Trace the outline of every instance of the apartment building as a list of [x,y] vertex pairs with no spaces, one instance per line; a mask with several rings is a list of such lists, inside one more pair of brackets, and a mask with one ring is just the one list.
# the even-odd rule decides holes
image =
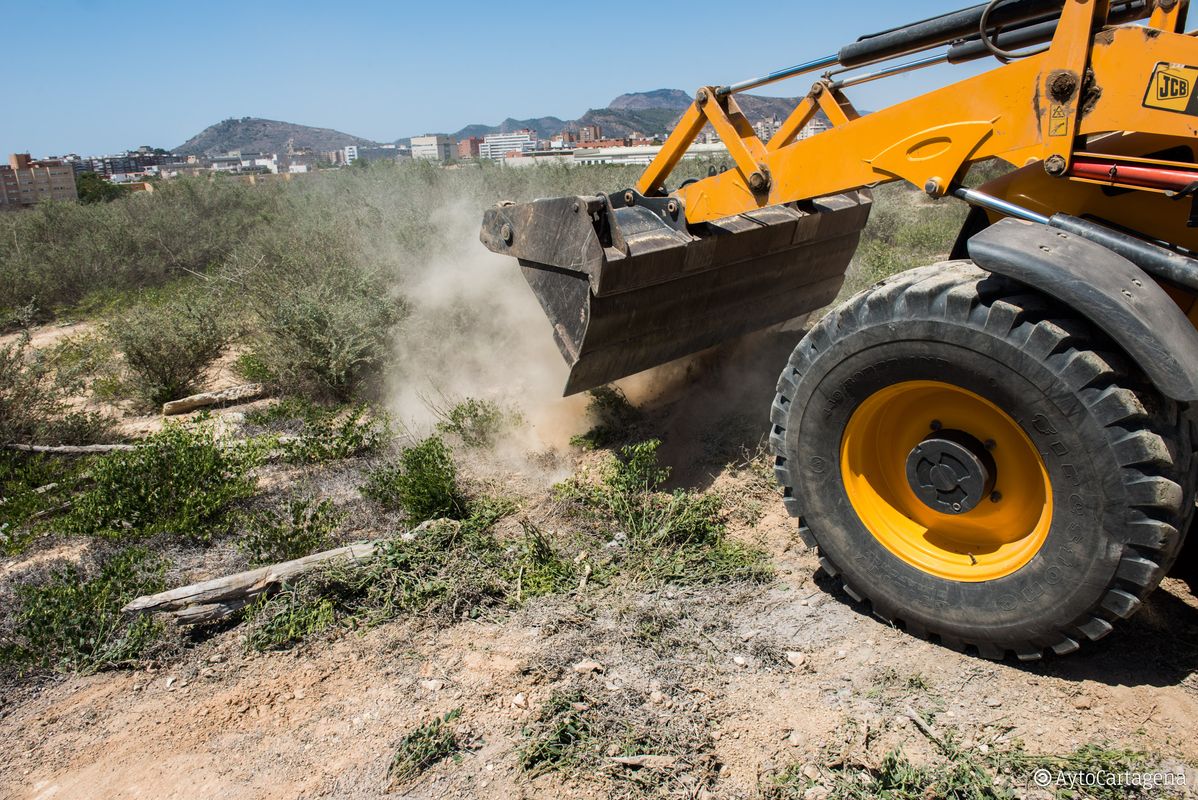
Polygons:
[[26,154],[11,154],[8,166],[0,165],[0,208],[10,208],[33,205],[43,200],[76,200],[77,196],[74,170],[70,164],[57,159],[35,160]]
[[422,136],[411,137],[411,155],[413,159],[421,159],[445,162],[453,160],[457,154],[457,142],[454,136],[440,134],[430,134]]

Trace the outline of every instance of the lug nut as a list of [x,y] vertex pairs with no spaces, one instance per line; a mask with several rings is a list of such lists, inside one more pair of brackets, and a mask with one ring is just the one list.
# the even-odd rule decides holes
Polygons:
[[991,493],[989,498],[991,502],[996,503],[1002,499],[1002,494],[996,490]]
[[935,419],[931,421],[929,428],[933,431],[938,431],[942,428],[942,424],[939,420]]
[[501,226],[500,235],[505,244],[511,244],[513,240],[513,231],[510,225],[506,223]]
[[988,439],[984,441],[984,445],[987,450],[991,450],[995,449],[996,445],[996,441],[992,439]]
[[633,192],[627,191],[624,196],[624,200],[626,204],[630,206],[634,204],[635,198]]
[[769,184],[769,179],[762,171],[754,171],[749,177],[749,188],[754,192],[761,192],[768,188]]
[[677,201],[672,200],[667,203],[667,211],[671,214],[676,214],[678,210],[678,205]]
[[1066,163],[1064,158],[1059,155],[1053,155],[1044,161],[1044,168],[1047,174],[1054,176],[1060,176],[1066,171]]

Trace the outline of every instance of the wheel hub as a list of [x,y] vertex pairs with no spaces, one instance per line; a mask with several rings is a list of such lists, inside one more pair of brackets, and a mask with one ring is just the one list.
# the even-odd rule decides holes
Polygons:
[[955,430],[938,430],[926,437],[909,452],[906,461],[906,476],[911,489],[921,502],[933,510],[947,514],[962,514],[974,508],[993,491],[996,476],[995,463],[984,444],[966,432]]

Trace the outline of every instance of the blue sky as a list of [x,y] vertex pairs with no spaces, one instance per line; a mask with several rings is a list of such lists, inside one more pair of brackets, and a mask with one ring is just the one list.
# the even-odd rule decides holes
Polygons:
[[[518,3],[353,1],[349,2],[146,2],[142,0],[1,0],[8,64],[20,65],[5,83],[4,113],[0,115],[0,155],[27,150],[37,155],[114,152],[144,144],[172,148],[214,122],[230,117],[257,116],[331,128],[382,141],[433,131],[455,131],[470,123],[549,115],[572,119],[624,92],[731,82],[830,53],[860,35],[968,5],[967,0],[859,0],[855,4],[807,0],[752,3],[661,0],[616,3],[575,1]],[[857,88],[850,95],[859,107],[874,109],[947,80],[944,71],[927,71]],[[810,79],[797,78],[761,92],[786,96],[804,93]]]

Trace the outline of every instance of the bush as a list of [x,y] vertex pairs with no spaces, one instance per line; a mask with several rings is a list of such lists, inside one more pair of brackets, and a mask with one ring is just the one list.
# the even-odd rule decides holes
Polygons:
[[134,548],[121,551],[87,567],[68,566],[54,570],[45,582],[18,586],[16,610],[0,648],[0,661],[16,665],[23,670],[39,669],[86,673],[132,662],[154,642],[159,633],[159,626],[148,616],[129,619],[121,611],[122,606],[138,596],[163,590],[165,563],[143,550]]
[[639,413],[628,401],[621,390],[613,386],[605,386],[589,391],[588,414],[594,425],[587,433],[571,437],[570,444],[588,450],[593,450],[607,447],[621,440],[627,441],[629,430],[639,419]]
[[432,408],[440,420],[436,426],[438,432],[449,435],[456,435],[467,447],[488,447],[493,445],[498,435],[506,425],[518,420],[518,415],[506,412],[494,401],[468,398],[447,409]]
[[657,457],[658,439],[623,447],[604,467],[598,483],[579,478],[557,485],[558,496],[579,505],[603,522],[614,521],[617,527],[616,540],[624,545],[632,573],[646,577],[680,583],[700,583],[733,580],[767,580],[772,574],[764,553],[725,539],[722,503],[716,494],[701,495],[679,490],[665,492],[660,489],[671,471],[659,465]]
[[285,390],[313,396],[346,400],[376,394],[382,374],[392,360],[395,328],[405,313],[386,268],[360,260],[345,233],[322,229],[266,243],[256,257],[253,268],[244,278],[257,329],[252,355],[257,368]]
[[205,371],[219,356],[230,340],[229,326],[219,300],[193,291],[164,301],[138,305],[108,325],[107,332],[122,354],[140,395],[151,403],[159,404],[194,393]]
[[249,519],[249,531],[237,544],[253,565],[271,564],[299,558],[328,548],[332,535],[344,516],[328,498],[315,504],[310,498],[291,499],[284,512],[272,509],[260,512]]
[[31,347],[29,334],[23,333],[7,344],[0,345],[0,444],[16,442],[53,443],[84,443],[106,441],[111,438],[111,420],[102,415],[73,410],[68,403],[65,391],[56,381],[53,363],[47,356]]
[[[296,411],[304,421],[300,435],[294,440],[286,441],[282,447],[284,459],[290,463],[311,464],[346,458],[381,449],[390,439],[390,431],[386,419],[364,420],[367,412],[366,406],[357,406],[342,416],[338,409],[328,410],[302,403],[279,404],[275,407],[284,415]],[[270,411],[255,419],[270,420]]]
[[411,523],[439,518],[461,519],[466,515],[467,504],[457,483],[457,470],[449,451],[440,437],[431,437],[415,446],[405,449],[397,460],[385,463],[370,471],[361,492],[388,509],[403,512]]
[[218,441],[209,427],[190,428],[170,423],[164,429],[142,441],[134,450],[114,452],[96,460],[90,470],[94,483],[76,499],[63,524],[67,532],[115,538],[168,534],[195,542],[205,543],[215,536],[229,532],[232,523],[230,512],[237,502],[254,494],[255,482],[249,473],[262,457],[259,448],[245,445],[232,446]]

